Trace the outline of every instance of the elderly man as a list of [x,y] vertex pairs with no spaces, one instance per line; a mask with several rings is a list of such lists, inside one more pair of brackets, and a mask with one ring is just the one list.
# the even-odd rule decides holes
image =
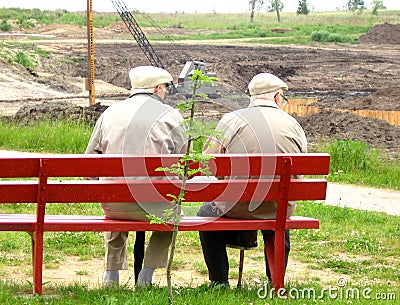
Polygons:
[[[248,85],[248,89],[251,96],[248,108],[243,109],[226,114],[221,119],[216,128],[223,133],[221,139],[211,138],[205,148],[206,154],[223,153],[299,153],[307,151],[307,141],[303,130],[296,120],[281,109],[286,105],[287,101],[283,94],[288,88],[287,84],[279,78],[269,73],[260,73],[254,77]],[[212,285],[219,284],[229,286],[228,276],[229,268],[226,245],[238,240],[243,240],[244,232],[232,231],[228,232],[199,232],[202,248],[210,279]],[[269,219],[275,218],[277,206],[275,202],[263,202],[258,204],[241,202],[228,205],[218,203],[205,203],[198,212],[198,216]],[[290,249],[290,241],[289,232],[286,231],[286,265]],[[274,231],[262,231],[264,240],[274,238]],[[288,218],[292,215],[295,208],[295,202],[290,202],[288,208]],[[271,281],[270,271],[266,259],[266,274]]]
[[[150,66],[142,66],[131,69],[129,75],[132,87],[131,96],[127,99],[112,105],[101,115],[96,124],[85,153],[94,154],[166,154],[183,153],[186,149],[186,137],[181,123],[183,119],[179,112],[164,103],[166,88],[173,80],[171,74],[163,69]],[[154,270],[167,265],[168,251],[172,236],[172,232],[152,232],[144,257],[144,267],[139,274],[137,284],[142,286],[151,284]],[[104,285],[119,284],[119,270],[128,269],[126,249],[126,244],[129,232],[105,232],[106,264],[106,271],[104,277]],[[160,216],[165,209],[171,208],[170,204],[153,203],[140,204],[132,203],[102,203],[102,207],[106,216],[114,219],[147,220],[146,215],[151,214]],[[134,179],[145,179],[140,176]]]

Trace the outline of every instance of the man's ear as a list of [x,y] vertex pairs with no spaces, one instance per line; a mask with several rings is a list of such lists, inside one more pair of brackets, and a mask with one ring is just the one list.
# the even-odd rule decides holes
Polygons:
[[276,104],[277,102],[277,96],[279,96],[279,92],[275,92],[274,96],[274,100]]

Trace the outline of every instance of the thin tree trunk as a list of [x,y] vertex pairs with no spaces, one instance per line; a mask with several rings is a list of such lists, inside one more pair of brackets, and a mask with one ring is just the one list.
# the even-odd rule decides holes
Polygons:
[[[169,305],[173,305],[172,275],[171,277],[172,269],[172,265],[174,257],[175,252],[177,235],[178,235],[179,224],[181,216],[182,206],[182,202],[184,198],[186,186],[186,183],[188,179],[189,161],[186,160],[185,162],[181,188],[177,203],[177,208],[176,215],[174,215],[174,228],[170,248],[170,252],[167,265],[167,285],[168,289]],[[190,110],[189,131],[191,131],[195,113],[195,103],[194,99],[196,95],[196,92],[198,84],[196,80],[194,82],[192,98],[193,96],[193,103]],[[188,139],[187,149],[185,155],[189,156],[190,154],[193,138],[189,134]]]
[[275,0],[275,7],[277,14],[278,23],[279,23],[281,22],[280,15],[279,5],[278,0]]
[[[170,248],[170,252],[167,267],[167,284],[168,290],[169,304],[172,305],[173,303],[173,299],[172,280],[172,274],[171,276],[172,269],[172,265],[174,258],[175,250],[176,246],[176,242],[178,231],[179,220],[175,219],[174,224],[174,229],[171,243]],[[179,218],[181,211],[181,207],[182,206],[178,205],[177,213],[179,213],[178,216]]]
[[256,0],[252,0],[251,5],[251,10],[250,19],[250,23],[253,23],[254,19],[254,15]]

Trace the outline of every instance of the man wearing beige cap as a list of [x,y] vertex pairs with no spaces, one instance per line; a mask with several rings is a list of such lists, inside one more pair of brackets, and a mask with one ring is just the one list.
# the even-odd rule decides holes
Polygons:
[[[287,102],[283,94],[288,88],[287,84],[279,78],[269,73],[260,73],[253,78],[248,85],[248,89],[251,96],[249,107],[223,115],[216,128],[222,132],[222,137],[218,138],[213,137],[209,139],[205,147],[205,154],[226,153],[299,153],[307,151],[307,141],[303,130],[296,120],[282,109]],[[235,244],[239,246],[250,246],[256,244],[256,234],[252,235],[255,240],[249,240],[251,235],[248,231],[221,231],[217,232],[199,232],[202,248],[210,279],[212,285],[220,284],[229,286],[228,276],[229,268],[226,245],[245,239],[243,244]],[[214,202],[204,204],[200,209],[197,215],[202,216],[256,219],[274,219],[276,214],[276,202],[235,202],[230,204]],[[286,265],[290,249],[290,240],[289,233],[287,230],[285,243],[286,249]],[[261,231],[265,240],[274,238],[274,231]],[[288,218],[295,211],[295,202],[290,202],[288,208]],[[266,259],[266,274],[271,281],[270,271]],[[269,190],[261,190],[265,193]]]
[[[107,108],[97,121],[86,150],[87,154],[168,154],[183,153],[186,149],[186,137],[181,123],[183,119],[179,112],[164,103],[166,88],[173,80],[169,72],[160,68],[149,66],[140,66],[131,69],[129,75],[132,87],[131,96],[127,99],[114,104]],[[128,269],[126,246],[128,232],[105,232],[105,253],[106,271],[104,277],[104,285],[119,284],[119,270]],[[172,232],[152,232],[144,257],[144,267],[139,274],[137,284],[143,286],[151,284],[154,270],[166,266],[168,255],[168,250],[172,236]],[[147,220],[146,215],[151,214],[160,216],[165,209],[172,208],[171,204],[163,203],[102,203],[102,207],[106,216],[114,219]],[[128,179],[149,179],[146,177],[131,177]],[[107,178],[111,179],[122,179],[120,178]]]

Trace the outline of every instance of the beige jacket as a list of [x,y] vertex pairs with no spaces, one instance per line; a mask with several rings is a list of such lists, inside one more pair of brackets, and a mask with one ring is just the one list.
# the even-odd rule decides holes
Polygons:
[[[279,108],[274,101],[264,100],[259,99],[250,103],[248,108],[243,109],[229,113],[224,115],[219,122],[216,129],[223,132],[223,136],[218,139],[214,137],[209,140],[209,144],[205,149],[205,154],[224,153],[295,153],[307,152],[307,142],[305,134],[302,128],[294,118]],[[249,203],[244,202],[230,204],[222,203],[216,203],[219,208],[229,217],[242,218],[252,218],[271,219],[275,218],[277,205],[276,202],[265,202],[256,204],[257,209],[249,208]],[[295,202],[289,202],[288,211],[289,218],[295,210]]]
[[[179,111],[165,104],[158,96],[153,94],[140,93],[134,95],[130,98],[112,105],[101,115],[96,124],[86,150],[87,155],[96,153],[103,154],[169,154],[182,153],[186,152],[187,142],[187,138],[184,133],[184,129],[181,123],[183,119]],[[133,214],[137,220],[142,220],[141,207],[146,210],[149,214],[160,216],[164,209],[173,207],[169,204],[147,203],[145,207],[143,204],[135,205],[127,203],[102,203],[102,206],[106,213],[111,210],[115,212],[117,211],[127,215]],[[133,194],[138,201],[147,194]],[[147,177],[124,177],[128,179],[150,179]],[[100,179],[120,179],[123,177],[104,177]],[[160,177],[156,179],[164,179]]]

